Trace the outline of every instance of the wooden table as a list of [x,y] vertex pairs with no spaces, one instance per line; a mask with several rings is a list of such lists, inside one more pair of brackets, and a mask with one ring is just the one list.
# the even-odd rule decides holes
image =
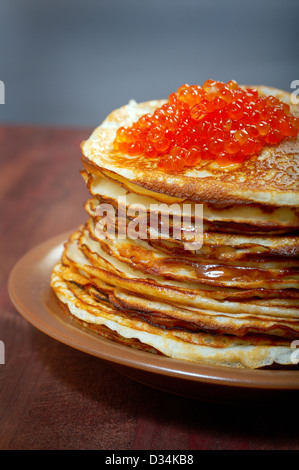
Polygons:
[[277,449],[299,449],[299,437],[296,410],[286,410],[285,404],[277,403],[277,407],[215,404],[192,400],[155,390],[133,381],[119,374],[101,360],[62,344],[31,326],[13,307],[7,292],[7,279],[14,264],[26,251],[45,240],[77,226],[87,218],[82,205],[89,195],[80,174],[80,142],[89,136],[91,129],[77,129],[38,127],[1,126],[0,131],[1,167],[0,180],[1,202],[1,285],[0,339],[5,344],[5,364],[0,365],[0,449],[85,449],[126,450]]

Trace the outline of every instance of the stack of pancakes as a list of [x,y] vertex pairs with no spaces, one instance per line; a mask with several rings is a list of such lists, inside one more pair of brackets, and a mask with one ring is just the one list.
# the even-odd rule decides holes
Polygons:
[[[220,166],[214,161],[201,161],[197,167],[181,172],[166,173],[158,169],[155,161],[143,156],[127,156],[113,151],[113,143],[117,127],[130,125],[144,114],[151,113],[165,101],[160,100],[138,104],[134,101],[111,113],[82,145],[82,174],[90,192],[90,198],[85,205],[88,216],[86,224],[71,235],[65,245],[62,257],[52,271],[51,285],[65,311],[79,323],[105,337],[131,347],[175,358],[215,365],[256,368],[279,364],[284,367],[292,364],[293,343],[299,336],[299,255],[298,232],[299,224],[298,139],[284,139],[279,145],[266,147],[263,151],[242,163]],[[291,105],[291,112],[298,115],[298,107],[292,104],[288,93],[259,86],[259,94],[272,94]],[[196,207],[202,207],[202,237],[197,240]]]

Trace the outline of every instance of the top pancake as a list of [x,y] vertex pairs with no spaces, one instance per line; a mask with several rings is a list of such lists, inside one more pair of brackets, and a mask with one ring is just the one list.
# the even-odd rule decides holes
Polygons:
[[[155,109],[163,104],[166,100],[154,100],[138,104],[134,101],[112,112],[82,145],[82,160],[85,167],[90,171],[103,173],[119,182],[130,181],[131,189],[144,190],[177,198],[201,203],[218,205],[227,204],[258,204],[266,208],[281,206],[294,208],[299,205],[299,139],[289,138],[285,139],[278,145],[265,147],[259,155],[253,155],[242,163],[225,166],[220,166],[214,161],[201,161],[196,168],[187,169],[178,173],[167,173],[157,168],[156,160],[141,155],[132,157],[113,151],[113,143],[117,128],[121,126],[128,126],[132,124],[142,115],[148,113],[153,113]],[[256,88],[260,95],[272,95],[289,104],[293,114],[299,115],[299,106],[292,104],[290,94],[281,90],[260,86]]]

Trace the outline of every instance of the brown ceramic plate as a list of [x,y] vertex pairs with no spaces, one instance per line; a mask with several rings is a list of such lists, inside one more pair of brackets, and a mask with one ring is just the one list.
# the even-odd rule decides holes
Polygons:
[[68,234],[63,234],[39,245],[23,256],[14,267],[9,277],[9,294],[14,305],[21,315],[35,327],[51,337],[69,346],[95,356],[109,363],[114,369],[132,379],[144,384],[164,391],[191,398],[213,401],[264,404],[269,403],[284,404],[297,403],[299,386],[299,370],[248,370],[202,365],[181,360],[177,360],[129,348],[98,336],[91,332],[79,326],[65,315],[49,285],[51,271],[53,266],[60,257],[64,241],[68,238]]

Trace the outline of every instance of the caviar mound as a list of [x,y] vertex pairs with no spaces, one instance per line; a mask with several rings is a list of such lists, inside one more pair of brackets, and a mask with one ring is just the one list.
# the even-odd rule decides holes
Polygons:
[[156,160],[158,168],[165,171],[179,171],[197,166],[201,160],[214,160],[221,164],[242,162],[251,156],[259,154],[265,146],[276,145],[286,138],[296,138],[299,131],[299,118],[290,113],[290,106],[272,95],[266,96],[260,96],[257,90],[253,88],[239,86],[236,81],[232,80],[226,83],[207,79],[202,86],[183,84],[176,92],[169,95],[168,101],[156,109],[152,114],[148,113],[141,116],[138,120],[128,127],[122,126],[118,128],[113,145],[114,150],[131,156],[144,155],[148,158]]

